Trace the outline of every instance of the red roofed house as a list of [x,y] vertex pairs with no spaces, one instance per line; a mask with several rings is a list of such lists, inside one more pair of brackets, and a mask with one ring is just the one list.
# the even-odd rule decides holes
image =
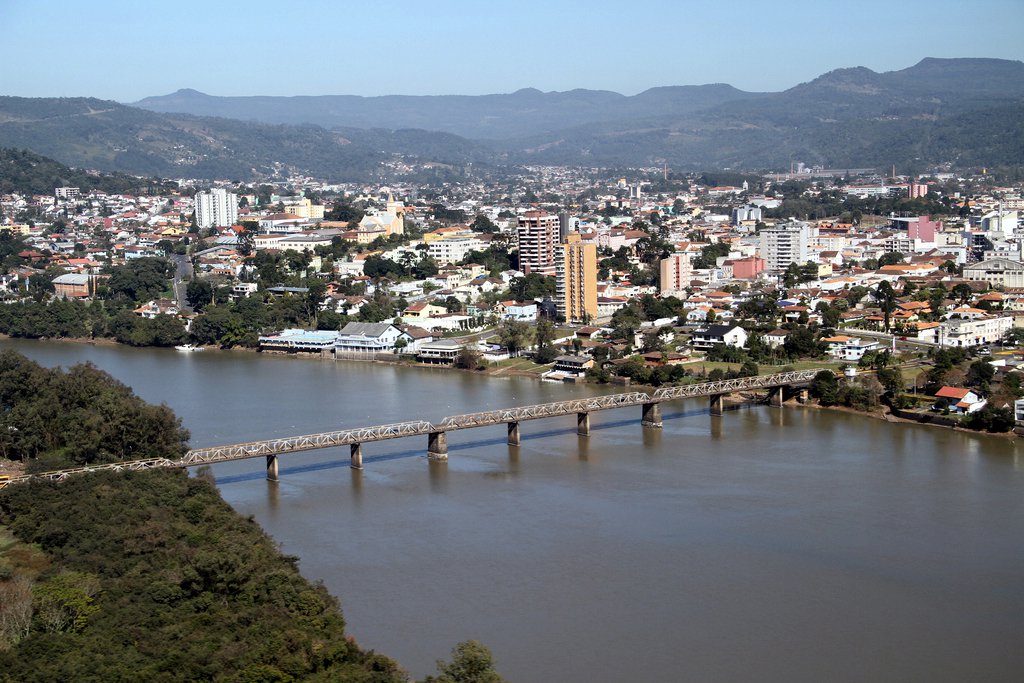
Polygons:
[[960,414],[968,414],[976,412],[985,406],[986,401],[973,391],[967,388],[944,386],[934,395],[938,399],[936,406],[940,408],[948,408],[950,412]]

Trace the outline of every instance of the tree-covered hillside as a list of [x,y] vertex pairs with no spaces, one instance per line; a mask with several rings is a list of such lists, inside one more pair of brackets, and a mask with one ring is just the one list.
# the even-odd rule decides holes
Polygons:
[[53,159],[36,154],[28,150],[0,147],[0,193],[51,194],[56,187],[67,186],[79,187],[82,191],[99,190],[109,193],[141,193],[158,190],[164,185],[161,181],[135,177],[121,173],[97,173],[71,168]]
[[0,521],[24,544],[36,544],[45,556],[26,563],[24,552],[3,558],[6,576],[0,576],[0,622],[9,626],[0,633],[0,681],[15,683],[66,681],[342,681],[384,683],[408,680],[393,661],[362,649],[345,632],[345,623],[336,600],[319,585],[310,584],[296,570],[296,558],[284,556],[252,520],[241,518],[220,498],[213,484],[202,478],[189,478],[185,471],[152,471],[131,473],[97,473],[57,483],[44,482],[12,486],[0,492]]

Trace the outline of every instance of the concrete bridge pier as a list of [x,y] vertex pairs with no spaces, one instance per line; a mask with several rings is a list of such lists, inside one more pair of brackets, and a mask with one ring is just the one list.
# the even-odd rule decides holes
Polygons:
[[643,403],[642,426],[654,428],[661,428],[663,425],[659,402]]
[[720,416],[724,415],[724,394],[715,394],[710,396],[710,414],[713,416]]
[[779,386],[777,387],[772,387],[769,391],[769,402],[772,407],[782,407],[786,398],[785,394],[786,386]]
[[520,426],[518,422],[507,422],[508,440],[508,445],[519,446],[521,442]]
[[350,446],[351,461],[350,468],[361,470],[363,467],[363,460],[361,444],[359,443],[355,443]]
[[590,416],[589,412],[581,412],[577,414],[577,433],[581,436],[589,436],[591,427],[590,422]]
[[797,389],[796,390],[796,397],[799,403],[804,404],[808,403],[809,397],[809,389],[806,387],[802,387]]
[[275,482],[279,481],[279,474],[278,457],[275,455],[266,455],[266,468],[267,472],[266,476],[267,480]]
[[438,461],[446,461],[448,458],[448,450],[446,432],[430,432],[428,436],[428,459]]

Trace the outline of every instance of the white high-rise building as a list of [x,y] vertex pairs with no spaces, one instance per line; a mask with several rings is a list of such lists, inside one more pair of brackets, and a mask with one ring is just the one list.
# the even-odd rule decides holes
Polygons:
[[237,195],[221,188],[216,188],[203,192],[197,193],[195,197],[195,210],[197,226],[201,229],[213,227],[227,227],[237,223],[238,209]]
[[794,221],[762,229],[760,233],[760,243],[758,256],[765,261],[766,271],[784,271],[792,262],[802,266],[808,259],[808,243],[811,236],[811,227],[806,223]]

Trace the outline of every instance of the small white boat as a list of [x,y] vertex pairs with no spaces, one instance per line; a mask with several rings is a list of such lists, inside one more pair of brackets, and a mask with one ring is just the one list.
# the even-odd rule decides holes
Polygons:
[[183,345],[179,345],[174,347],[176,351],[191,352],[196,352],[203,351],[203,347],[190,344],[185,344]]

